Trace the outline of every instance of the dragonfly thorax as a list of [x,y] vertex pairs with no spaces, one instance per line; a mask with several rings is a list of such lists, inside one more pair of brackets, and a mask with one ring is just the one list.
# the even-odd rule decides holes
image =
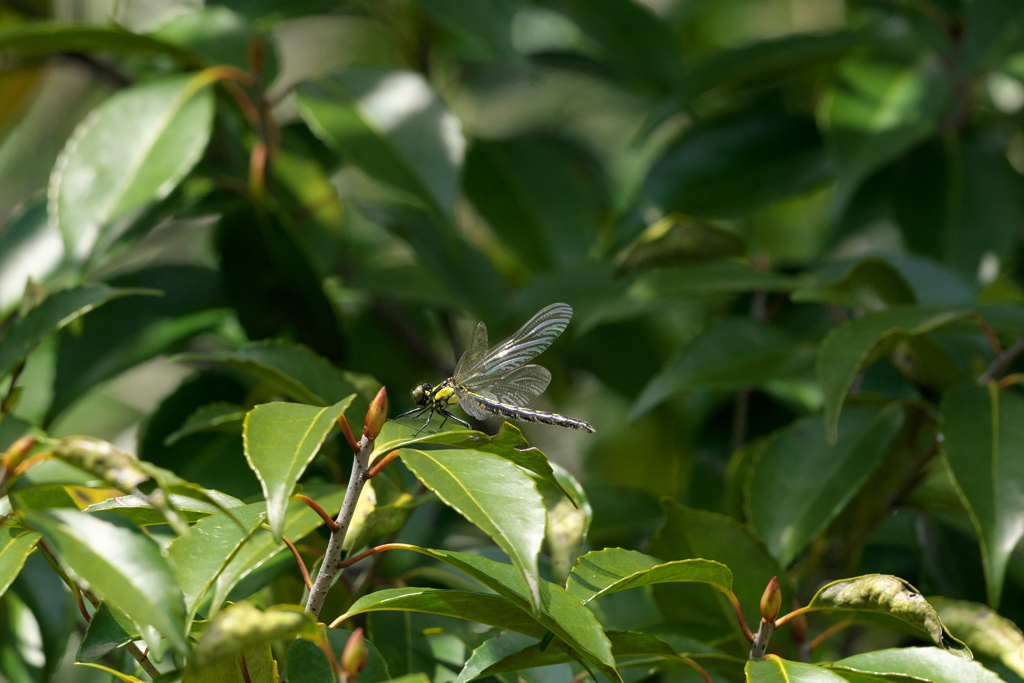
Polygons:
[[450,379],[432,387],[429,383],[424,383],[415,387],[412,393],[414,401],[421,406],[436,406],[441,408],[459,403],[454,388]]

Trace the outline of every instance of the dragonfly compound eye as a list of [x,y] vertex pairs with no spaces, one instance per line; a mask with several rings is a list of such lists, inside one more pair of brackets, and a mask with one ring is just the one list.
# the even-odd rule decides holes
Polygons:
[[432,386],[426,382],[415,387],[412,392],[412,396],[415,403],[419,405],[426,405]]

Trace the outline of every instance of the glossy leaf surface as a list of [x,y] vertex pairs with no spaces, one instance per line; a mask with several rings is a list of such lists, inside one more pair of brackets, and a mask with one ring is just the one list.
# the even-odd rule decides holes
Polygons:
[[332,406],[324,408],[281,402],[261,404],[247,414],[243,435],[248,462],[259,478],[267,501],[267,520],[277,539],[282,535],[289,500],[298,480],[317,453],[327,436],[350,405],[354,396],[350,396]]
[[941,427],[944,437],[942,448],[975,527],[980,537],[990,606],[997,607],[1001,599],[1007,564],[1014,549],[1024,535],[1024,400],[1013,391],[1002,391],[992,382],[988,386],[966,383],[949,390],[943,398]]
[[50,216],[59,228],[65,240],[67,253],[76,260],[85,260],[105,235],[112,221],[167,195],[198,161],[208,142],[212,126],[213,94],[207,83],[192,76],[179,76],[137,84],[113,96],[75,131],[55,169],[50,186]]

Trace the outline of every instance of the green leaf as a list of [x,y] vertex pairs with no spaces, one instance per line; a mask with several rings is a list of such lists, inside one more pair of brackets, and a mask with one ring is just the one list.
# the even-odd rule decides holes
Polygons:
[[[542,580],[539,585],[540,600],[538,608],[534,606],[532,588],[513,566],[474,555],[419,547],[405,544],[397,544],[402,548],[432,557],[466,573],[498,593],[519,611],[521,615],[510,615],[507,610],[502,612],[502,618],[510,621],[501,625],[485,619],[480,622],[542,638],[548,630],[560,638],[574,651],[599,668],[613,680],[621,680],[615,671],[609,643],[593,613],[578,600],[558,585]],[[347,612],[345,618],[358,613],[357,606],[364,604],[360,598]],[[479,621],[475,616],[463,616],[453,612],[450,616]],[[462,591],[452,591],[460,595],[480,595]],[[444,597],[430,596],[431,600],[439,599],[443,601]]]
[[749,110],[720,120],[697,124],[687,129],[652,166],[644,185],[644,192],[666,212],[676,211],[696,215],[730,212],[757,206],[804,193],[827,181],[828,162],[817,127],[811,119],[772,109]]
[[8,525],[0,527],[0,597],[4,593],[19,574],[27,558],[34,550],[36,544],[40,537],[39,533],[29,532]]
[[509,422],[503,422],[497,434],[492,436],[480,431],[459,429],[414,436],[415,429],[420,426],[418,420],[413,428],[400,421],[393,420],[386,423],[376,441],[370,458],[371,462],[394,450],[420,444],[426,445],[431,444],[466,448],[496,455],[517,465],[537,475],[538,480],[557,488],[576,504],[580,503],[580,498],[573,488],[564,484],[556,474],[546,455],[535,447],[531,447],[520,428]]
[[[652,555],[665,559],[704,559],[718,562],[731,569],[734,575],[733,587],[748,624],[757,624],[761,617],[758,607],[764,589],[773,577],[778,576],[785,601],[795,594],[792,585],[783,570],[745,526],[735,520],[712,512],[693,509],[665,500],[663,504],[665,517],[662,525],[651,540],[649,551]],[[661,584],[654,587],[654,595],[660,609],[667,618],[686,624],[700,623],[704,639],[729,636],[746,644],[737,624],[733,605],[722,592],[700,584]]]
[[454,225],[454,205],[466,145],[459,120],[452,114],[423,77],[413,72],[358,69],[338,74],[328,79],[302,84],[297,88],[299,111],[315,133],[368,175],[401,191],[423,204],[449,225]]
[[895,576],[873,574],[828,583],[818,591],[807,606],[807,610],[851,611],[874,615],[879,614],[894,618],[908,626],[920,637],[930,641],[962,659],[970,659],[972,655],[969,648],[951,635],[942,622],[937,612],[914,587]]
[[834,329],[823,340],[818,357],[817,370],[825,399],[824,418],[829,442],[836,442],[839,414],[847,393],[858,373],[870,362],[884,354],[900,339],[926,333],[964,316],[966,312],[913,307],[894,307],[881,311],[867,313]]
[[123,673],[115,669],[92,662],[78,662],[77,664],[105,671],[124,683],[147,683],[143,680],[131,675]]
[[871,38],[850,32],[817,32],[813,33],[793,33],[717,52],[698,62],[688,73],[684,84],[685,102],[694,97],[713,88],[727,85],[750,84],[757,86],[773,79],[791,79],[794,73],[803,68],[817,68],[821,65],[871,43]]
[[276,57],[272,42],[261,38],[254,30],[246,18],[222,6],[208,6],[177,14],[168,21],[160,25],[150,36],[168,44],[180,46],[199,56],[210,65],[230,65],[246,71],[250,71],[249,52],[251,41],[260,39],[263,45],[265,70],[263,76],[265,84],[273,82],[278,70]]
[[777,273],[760,271],[736,261],[723,260],[669,268],[654,269],[641,275],[633,288],[639,295],[646,299],[674,298],[680,296],[690,297],[746,293],[760,290],[769,291],[789,291],[798,286],[799,280]]
[[187,618],[191,620],[204,596],[244,543],[255,533],[265,516],[265,504],[261,502],[231,509],[234,519],[222,512],[210,515],[193,525],[189,534],[176,537],[169,545],[166,552],[176,573],[178,584],[182,590]]
[[802,418],[774,434],[756,462],[745,487],[747,514],[755,531],[782,566],[788,566],[802,549],[831,523],[857,493],[886,455],[904,423],[904,412],[898,404],[883,406],[854,406],[845,411],[840,419],[837,442],[829,444],[822,421],[818,415]]
[[815,664],[810,664],[785,660],[775,655],[768,655],[763,658],[748,661],[745,667],[746,679],[747,683],[846,683],[846,679]]
[[941,405],[942,451],[955,479],[959,493],[978,533],[985,573],[989,605],[995,608],[1000,604],[1007,566],[1011,553],[1024,534],[1024,450],[1024,398],[1012,391],[1000,391],[997,385],[979,386],[973,382],[959,385],[946,392]]
[[301,402],[321,406],[331,405],[358,391],[353,381],[363,384],[360,379],[339,369],[304,345],[279,341],[251,342],[235,351],[200,354],[184,354],[177,356],[177,360],[220,363],[247,373]]
[[968,282],[977,283],[980,264],[987,254],[1005,255],[1018,238],[1017,228],[1024,220],[1024,188],[1020,175],[996,145],[992,145],[988,126],[968,126],[959,136],[936,136],[915,148],[896,165],[888,189],[892,205],[891,213],[901,228],[904,243],[911,252],[932,257],[949,265]]
[[227,431],[233,433],[241,433],[246,413],[245,409],[237,404],[223,401],[208,404],[200,407],[188,417],[185,423],[181,427],[165,437],[164,443],[169,446],[175,444],[183,437],[207,431]]
[[735,231],[688,216],[677,214],[670,215],[650,225],[617,255],[616,262],[623,270],[631,271],[652,266],[668,266],[742,256],[747,251],[744,239]]
[[544,538],[546,518],[543,501],[534,481],[515,464],[493,455],[464,449],[420,450],[406,448],[401,451],[403,463],[430,489],[443,501],[488,535],[508,555],[528,586],[533,607],[539,606],[539,573],[537,559]]
[[7,220],[0,234],[0,313],[6,312],[17,305],[25,291],[26,284],[30,278],[35,284],[47,284],[60,267],[63,254],[63,244],[58,233],[48,221],[45,198],[40,198],[22,208]]
[[495,141],[476,140],[467,156],[464,187],[467,195],[501,240],[516,254],[521,265],[534,272],[585,261],[590,253],[600,225],[606,220],[608,191],[595,163],[580,147],[571,145],[562,139],[536,135]]
[[945,625],[967,644],[977,656],[987,657],[1000,662],[1019,676],[1024,677],[1024,635],[1014,622],[980,604],[937,596],[928,599]]
[[411,611],[458,618],[531,635],[536,638],[542,638],[547,631],[540,623],[504,596],[462,590],[410,587],[379,590],[359,598],[337,622],[341,622],[359,614],[385,610]]
[[[84,511],[102,519],[109,515],[128,520],[139,526],[166,524],[166,519],[162,513],[154,508],[149,501],[140,496],[133,494],[111,498],[89,505]],[[207,494],[218,503],[186,495],[172,494],[168,496],[169,507],[179,513],[189,522],[195,522],[228,508],[233,508],[243,505],[240,500],[219,492],[210,490]]]
[[1003,683],[1001,678],[978,663],[954,656],[945,651],[935,648],[915,647],[881,650],[852,656],[837,661],[831,666],[836,672],[852,671],[887,676],[905,676],[934,683]]
[[[560,647],[543,647],[542,641],[514,632],[508,631],[486,641],[473,652],[458,677],[457,683],[464,683],[484,677],[531,668],[572,662],[572,657]],[[643,632],[607,631],[618,668],[626,668],[632,666],[643,667],[649,671],[659,666],[650,660],[684,661],[702,656],[721,660],[728,656],[708,646],[698,653],[679,653],[665,641],[655,636]]]
[[[645,6],[626,0],[547,0],[546,4],[568,14],[586,34],[588,40],[593,42],[602,62],[615,76],[628,82],[631,86],[663,92],[677,88],[683,77],[680,41],[669,24]],[[644,40],[636,40],[641,35]]]
[[88,312],[114,298],[133,295],[156,294],[150,291],[111,288],[105,285],[84,285],[52,293],[14,322],[0,340],[0,378],[5,377],[40,343],[52,333]]
[[26,55],[46,55],[56,52],[74,52],[113,51],[144,54],[168,55],[188,67],[202,67],[202,62],[194,54],[170,44],[118,28],[103,28],[95,26],[75,25],[55,22],[19,23],[0,32],[0,48]]
[[583,549],[593,518],[593,509],[580,482],[562,467],[556,464],[554,468],[555,477],[562,487],[557,490],[542,483],[540,487],[547,509],[547,519],[546,536],[548,551],[551,559],[551,569],[553,580],[560,584],[564,584]]
[[195,654],[195,667],[201,669],[221,659],[232,656],[256,646],[286,638],[292,638],[299,635],[317,635],[316,620],[300,607],[291,605],[278,605],[261,610],[249,602],[241,602],[229,606],[219,612],[205,628],[196,645]]
[[50,186],[50,216],[61,231],[69,258],[85,261],[104,239],[112,221],[169,194],[199,160],[207,145],[212,127],[214,97],[207,80],[192,76],[176,76],[140,82],[118,92],[99,107],[78,127],[55,166]]
[[[223,212],[216,228],[215,237],[224,292],[248,338],[252,340],[279,338],[294,340],[333,362],[338,363],[344,358],[348,343],[340,319],[340,313],[324,288],[324,274],[317,271],[315,257],[300,236],[300,228],[289,214],[277,205],[269,207],[256,202],[246,202]],[[339,400],[340,395],[327,403]]]
[[187,646],[184,636],[185,613],[183,599],[172,570],[156,543],[142,533],[99,520],[81,512],[69,510],[54,510],[47,512],[28,512],[25,517],[27,523],[40,531],[55,548],[58,559],[78,577],[87,582],[96,595],[122,611],[143,629],[154,628],[171,642],[175,648],[184,650]]
[[[284,678],[290,683],[325,683],[337,681],[333,669],[319,646],[307,639],[299,639],[295,640],[288,648],[284,663]],[[359,680],[363,683],[383,683],[391,679],[388,664],[372,641],[367,638],[364,642],[368,653],[366,665],[359,673]],[[326,631],[328,644],[337,662],[341,661],[344,648],[353,631],[343,629],[329,628]]]
[[[246,576],[255,571],[273,558],[285,548],[283,541],[277,540],[272,532],[266,529],[257,529],[255,533],[239,548],[216,577],[210,599],[210,613],[214,613],[226,599],[230,591]],[[295,544],[323,523],[323,519],[306,505],[298,501],[291,501],[288,508],[283,534]],[[319,489],[310,486],[303,493],[314,499],[329,515],[335,515],[340,508],[346,492],[343,488],[333,486]]]
[[277,402],[256,406],[246,417],[243,435],[247,460],[259,479],[267,502],[267,520],[276,538],[281,539],[288,503],[297,482],[339,419],[353,402],[354,394],[329,407],[323,408],[298,404]]
[[726,593],[732,593],[732,572],[724,565],[718,562],[700,559],[683,560],[668,562],[634,551],[617,548],[610,548],[599,551],[592,551],[579,558],[570,575],[566,585],[566,590],[585,604],[602,596],[641,586],[661,583],[694,582],[707,584]]
[[221,294],[219,275],[213,269],[189,265],[153,265],[110,278],[109,285],[120,288],[141,288],[160,295],[156,297],[131,297],[113,301],[91,314],[80,330],[66,330],[60,335],[53,398],[45,416],[48,424],[74,402],[104,382],[141,363],[178,346],[201,331],[223,322],[230,313]]
[[904,61],[885,61],[873,56],[856,55],[840,63],[834,80],[818,102],[818,119],[822,124],[835,159],[837,180],[833,200],[834,215],[841,215],[858,187],[871,173],[901,156],[912,147],[935,131],[951,100],[948,77],[935,62],[925,59],[912,64]]
[[403,527],[409,516],[415,508],[433,497],[428,495],[414,496],[404,490],[400,481],[400,475],[392,472],[386,474],[382,474],[367,482],[360,494],[342,547],[348,554],[367,545],[375,538],[395,533]]
[[792,293],[793,301],[817,301],[833,303],[852,308],[862,308],[870,310],[880,310],[892,305],[916,304],[915,292],[898,268],[885,259],[874,257],[867,257],[859,259],[829,263],[809,275],[801,286]]
[[120,647],[135,640],[140,636],[138,627],[134,624],[128,616],[119,610],[110,607],[109,603],[103,602],[93,614],[87,627],[76,655],[76,662],[87,662],[94,661]]
[[[53,676],[66,658],[68,642],[80,621],[80,613],[74,597],[64,582],[39,553],[34,553],[27,558],[25,566],[9,589],[2,603],[8,606],[17,604],[26,608],[37,627],[45,662],[42,667],[43,676]],[[34,649],[34,661],[38,663],[38,649]],[[18,631],[24,633],[22,626]]]
[[734,391],[807,374],[813,365],[814,349],[812,345],[798,342],[782,330],[747,319],[721,319],[711,323],[675,353],[662,370],[650,380],[638,397],[630,414],[630,419],[637,420],[660,403],[679,393],[700,390]]

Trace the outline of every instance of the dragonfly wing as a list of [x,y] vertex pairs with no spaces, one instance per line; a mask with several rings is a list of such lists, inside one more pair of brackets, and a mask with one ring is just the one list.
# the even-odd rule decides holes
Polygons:
[[528,404],[543,392],[551,381],[551,374],[546,368],[536,365],[526,365],[515,369],[503,377],[482,375],[466,386],[472,391],[501,402],[515,406],[524,406]]
[[477,365],[486,353],[488,345],[488,333],[485,325],[481,320],[474,329],[468,342],[467,347],[457,364],[452,377],[465,376],[466,370]]
[[467,414],[477,419],[482,420],[488,417],[488,412],[481,407],[478,403],[474,401],[462,387],[455,385],[455,392],[460,405]]
[[474,362],[462,364],[462,372],[454,375],[455,379],[468,383],[479,377],[506,376],[513,370],[525,364],[549,347],[554,340],[563,332],[571,320],[572,308],[566,303],[556,303],[542,309],[530,319],[511,337],[493,347]]

